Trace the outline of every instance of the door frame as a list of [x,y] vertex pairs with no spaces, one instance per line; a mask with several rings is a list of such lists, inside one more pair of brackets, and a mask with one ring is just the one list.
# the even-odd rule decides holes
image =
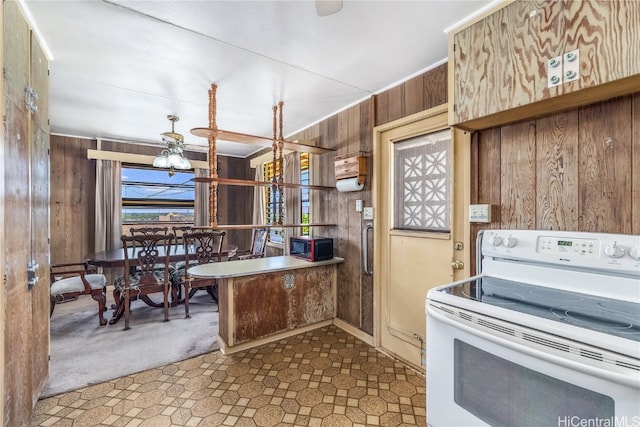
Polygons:
[[[453,192],[452,205],[463,210],[462,215],[452,215],[451,241],[461,241],[464,247],[461,259],[465,265],[463,269],[454,271],[454,281],[470,276],[470,259],[471,229],[468,217],[470,196],[471,166],[471,142],[470,133],[448,125],[448,103],[440,105],[388,123],[374,127],[373,138],[373,165],[374,171],[381,171],[382,167],[380,154],[382,133],[426,119],[433,119],[435,124],[433,130],[449,127],[451,131],[454,163],[453,187],[455,191]],[[378,214],[374,214],[373,233],[374,238],[373,259],[374,270],[373,279],[374,298],[373,303],[373,347],[380,347],[381,339],[381,324],[383,315],[382,298],[381,292],[383,276],[387,277],[386,272],[376,271],[376,267],[382,264],[380,249],[375,243],[384,241],[384,234],[389,230],[381,230]],[[382,177],[378,174],[373,174],[372,185],[372,204],[376,210],[382,209],[378,204],[378,189],[386,183],[382,180],[388,177]],[[432,130],[426,130],[426,134]]]

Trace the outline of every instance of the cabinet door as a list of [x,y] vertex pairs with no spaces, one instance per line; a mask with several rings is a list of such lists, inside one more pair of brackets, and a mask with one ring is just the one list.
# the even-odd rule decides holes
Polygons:
[[[637,59],[637,53],[640,49],[640,3],[634,0],[610,1],[561,1],[536,0],[532,1],[516,1],[453,35],[450,65],[453,70],[453,102],[452,123],[467,129],[481,129],[518,121],[634,92],[640,83],[640,63]],[[547,61],[575,49],[579,50],[579,79],[548,88]]]
[[[4,254],[5,266],[4,307],[4,364],[2,373],[4,377],[4,425],[26,425],[31,417],[33,408],[48,375],[49,333],[49,313],[48,186],[49,178],[48,155],[49,147],[48,122],[44,130],[38,127],[33,120],[34,114],[29,112],[25,104],[25,89],[35,82],[47,90],[48,73],[41,74],[48,66],[36,43],[30,43],[30,31],[15,1],[5,1],[3,5],[3,66],[5,70],[3,85],[5,112],[3,173],[4,177]],[[30,289],[27,268],[32,261],[40,265],[35,274],[40,280]],[[31,67],[31,51],[43,59],[40,65]],[[48,109],[43,108],[44,114],[48,114]]]
[[49,275],[50,255],[49,234],[50,222],[49,216],[50,148],[48,110],[48,62],[42,50],[32,35],[31,51],[30,84],[38,96],[37,111],[31,113],[30,130],[30,187],[31,257],[39,266],[35,274],[40,278],[31,291],[32,327],[33,335],[31,359],[33,364],[31,372],[34,392],[39,392],[44,386],[49,370],[49,318],[50,300],[49,295],[50,279]]

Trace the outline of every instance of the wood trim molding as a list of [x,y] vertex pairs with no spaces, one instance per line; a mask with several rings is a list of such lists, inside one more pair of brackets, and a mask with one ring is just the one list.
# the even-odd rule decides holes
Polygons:
[[388,130],[404,126],[408,124],[432,117],[437,116],[448,111],[448,103],[445,103],[427,110],[416,113],[409,116],[404,117],[400,119],[389,122],[374,128],[374,139],[379,138],[380,134]]
[[[464,122],[453,124],[458,128],[470,131],[481,130],[545,116],[562,111],[569,110],[626,95],[636,92],[640,86],[640,74],[638,74],[599,85],[587,88],[566,94],[556,96],[525,105]],[[453,115],[453,108],[450,117],[450,126]]]
[[[123,162],[151,165],[153,164],[154,156],[108,151],[89,149],[87,149],[87,159],[120,161]],[[189,160],[194,168],[207,169],[209,168],[208,162],[195,160]]]
[[[3,225],[0,229],[0,245],[3,249],[0,252],[0,270],[2,273],[2,287],[0,293],[0,307],[5,307],[5,282],[6,278],[5,273],[5,232],[4,223],[5,201],[5,176],[4,172],[0,174],[0,200],[3,200],[0,204],[0,215]],[[5,310],[3,309],[0,315],[0,323],[3,325],[0,328],[0,388],[5,396],[7,392],[5,388],[4,380],[6,367],[5,362],[4,330],[6,325]],[[5,142],[6,125],[3,125],[0,137],[0,166],[3,172],[5,169],[5,157],[4,153],[6,141]],[[0,87],[0,98],[4,101],[0,103],[0,116],[5,118],[4,83]],[[3,36],[4,30],[0,34],[0,62],[4,67],[3,50],[4,43]],[[4,397],[0,402],[0,419],[5,420]],[[0,7],[0,22],[4,22],[3,11],[5,7]]]

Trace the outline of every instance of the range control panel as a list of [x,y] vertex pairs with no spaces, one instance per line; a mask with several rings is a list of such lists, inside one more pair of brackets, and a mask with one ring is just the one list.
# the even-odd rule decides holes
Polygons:
[[537,252],[542,253],[562,255],[571,254],[596,258],[599,256],[600,244],[599,240],[595,239],[586,239],[563,237],[556,237],[540,236],[537,240]]
[[485,230],[482,236],[482,255],[491,257],[571,266],[592,269],[603,269],[640,275],[640,235],[575,232],[539,230]]

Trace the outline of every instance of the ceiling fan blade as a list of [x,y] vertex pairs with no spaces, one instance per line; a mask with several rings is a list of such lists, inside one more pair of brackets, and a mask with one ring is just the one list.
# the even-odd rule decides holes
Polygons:
[[343,0],[315,0],[316,10],[318,16],[328,16],[336,13],[342,9],[343,5]]

